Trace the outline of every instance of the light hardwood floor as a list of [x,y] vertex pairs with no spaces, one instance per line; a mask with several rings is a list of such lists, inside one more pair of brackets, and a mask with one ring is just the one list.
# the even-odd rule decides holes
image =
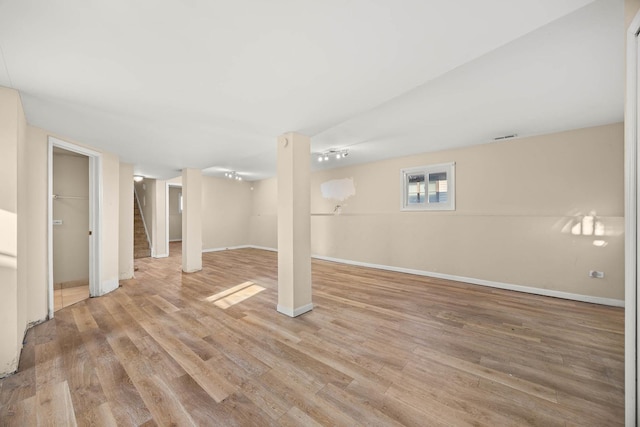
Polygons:
[[54,284],[54,311],[58,311],[62,308],[67,307],[83,300],[89,298],[89,284],[85,281],[78,281],[76,282],[67,282],[68,286],[65,286],[65,283],[59,284]]
[[204,271],[193,274],[180,273],[179,245],[172,245],[170,259],[138,259],[136,278],[107,296],[87,300],[58,311],[53,319],[29,330],[17,374],[0,381],[0,425],[158,425],[257,426],[370,425],[458,426],[468,425],[613,426],[623,424],[623,309],[619,309],[313,260],[314,310],[293,320],[276,312],[276,253],[245,249],[204,254]]

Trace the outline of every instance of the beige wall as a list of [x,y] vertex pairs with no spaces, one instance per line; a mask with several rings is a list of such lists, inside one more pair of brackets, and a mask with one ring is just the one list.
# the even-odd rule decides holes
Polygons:
[[217,249],[247,244],[249,237],[249,220],[251,208],[251,188],[252,183],[213,177],[202,176],[202,243],[203,249]]
[[180,198],[182,191],[182,187],[169,186],[169,237],[170,241],[180,241],[182,238],[182,214],[180,210]]
[[[117,288],[118,284],[119,256],[119,158],[114,154],[96,149],[90,146],[36,127],[27,126],[27,141],[29,156],[29,166],[26,171],[27,179],[30,184],[29,193],[34,193],[30,199],[29,212],[29,229],[34,231],[29,234],[29,260],[34,263],[29,269],[29,273],[33,273],[35,278],[28,281],[33,284],[33,294],[28,297],[34,299],[38,308],[34,314],[36,318],[29,321],[40,320],[46,315],[47,299],[47,268],[46,264],[47,238],[46,226],[47,210],[47,160],[48,140],[49,136],[101,153],[102,157],[102,205],[103,209],[101,247],[102,254],[101,275],[100,279],[103,293]],[[34,232],[42,227],[40,223],[44,223],[44,230],[41,235]],[[42,308],[41,302],[44,298],[44,304]],[[46,312],[42,314],[41,308]],[[42,281],[46,284],[41,286]]]
[[[640,0],[625,0],[625,32],[632,20],[640,9]],[[625,39],[626,41],[626,36]]]
[[26,211],[27,245],[27,267],[28,281],[27,285],[28,301],[28,322],[36,322],[42,320],[46,317],[48,304],[47,293],[47,258],[48,246],[47,242],[48,226],[47,220],[48,198],[48,190],[47,185],[48,175],[47,158],[48,154],[47,135],[43,130],[29,126],[26,128],[26,156],[28,160],[27,173],[20,176],[26,178],[28,190],[26,191],[27,205]]
[[249,243],[255,246],[272,249],[277,247],[277,178],[270,178],[264,180],[251,182],[250,185],[252,196],[249,223]]
[[53,279],[55,284],[76,281],[89,281],[89,160],[86,156],[59,149],[55,149],[53,155],[53,193],[59,197],[52,200],[53,212],[53,219],[62,221],[61,225],[53,225]]
[[[48,132],[38,128],[27,126],[17,91],[0,87],[0,149],[4,153],[0,158],[0,195],[0,296],[0,376],[14,371],[17,365],[26,323],[33,323],[44,320],[47,315],[48,288],[47,275],[47,174]],[[119,206],[119,161],[117,156],[103,152],[103,256],[101,280],[104,290],[118,286],[118,240]],[[17,249],[18,257],[11,256]],[[60,139],[69,140],[57,135],[52,135]]]
[[134,210],[133,199],[134,195],[133,190],[133,165],[126,163],[120,163],[119,190],[119,279],[122,280],[132,278],[134,274],[134,243],[133,236],[134,232],[133,217],[133,208]]
[[[252,207],[252,183],[212,177],[202,176],[202,246],[204,250],[246,245],[249,240],[250,228],[249,223]],[[140,202],[143,206],[142,211],[154,245],[158,240],[157,254],[163,254],[162,240],[165,236],[166,225],[164,215],[165,186],[169,183],[174,184],[182,184],[182,179],[175,179],[167,181],[158,181],[147,178],[143,189],[142,183],[135,184]],[[182,240],[182,215],[178,213],[177,204],[178,193],[183,192],[183,187],[169,187],[169,240]],[[272,217],[274,222],[276,218],[274,210]]]
[[18,209],[19,207],[18,192],[20,184],[18,180],[19,152],[24,146],[21,140],[24,136],[21,130],[24,118],[18,92],[0,87],[0,151],[2,155],[0,159],[0,373],[0,377],[12,372],[17,368],[20,346],[25,327],[25,300],[24,283],[20,282],[18,266],[24,266],[23,252],[18,252],[23,249],[18,232],[20,225]]
[[[311,181],[312,253],[316,255],[570,293],[619,300],[624,300],[623,271],[623,130],[622,123],[599,127],[475,146],[463,149],[424,154],[314,173]],[[456,161],[456,212],[400,212],[400,168]],[[251,245],[276,247],[271,217],[276,205],[275,186],[268,180],[254,184],[254,200],[251,219]],[[319,188],[324,181],[353,177],[357,194],[343,202],[323,199]],[[604,224],[606,237],[572,235],[571,228],[584,216],[593,213]],[[588,270],[605,271],[605,279],[587,278]],[[334,211],[336,203],[343,205],[342,215],[325,215]],[[606,247],[594,247],[593,240],[606,240]]]

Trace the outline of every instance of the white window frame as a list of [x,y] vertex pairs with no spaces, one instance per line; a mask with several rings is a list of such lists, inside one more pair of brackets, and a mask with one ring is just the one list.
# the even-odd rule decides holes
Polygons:
[[[455,162],[446,163],[407,168],[401,169],[400,173],[401,193],[401,211],[430,211],[434,210],[441,211],[448,211],[455,210]],[[438,173],[445,172],[447,177],[447,202],[441,202],[429,203],[427,194],[425,194],[424,201],[421,203],[408,204],[408,175],[412,175],[418,173],[425,173],[425,193],[428,193],[428,178],[429,174]]]

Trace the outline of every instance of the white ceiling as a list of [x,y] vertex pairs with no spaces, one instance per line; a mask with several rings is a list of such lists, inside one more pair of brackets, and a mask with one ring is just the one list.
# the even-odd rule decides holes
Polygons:
[[[122,161],[134,163],[136,173],[159,178],[173,178],[184,167],[204,169],[206,173],[222,175],[226,170],[236,170],[251,180],[275,175],[276,136],[291,130],[312,136],[312,152],[350,146],[351,155],[333,166],[482,143],[504,134],[530,135],[621,121],[623,116],[623,0],[338,0],[233,0],[134,0],[0,0],[0,85],[19,89],[29,123],[119,155]],[[328,166],[314,162],[315,168]]]

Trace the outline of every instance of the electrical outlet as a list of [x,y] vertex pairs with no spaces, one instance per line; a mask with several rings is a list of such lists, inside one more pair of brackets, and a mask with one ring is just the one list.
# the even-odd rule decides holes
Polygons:
[[591,270],[588,275],[589,277],[594,278],[604,278],[604,272],[600,271]]

